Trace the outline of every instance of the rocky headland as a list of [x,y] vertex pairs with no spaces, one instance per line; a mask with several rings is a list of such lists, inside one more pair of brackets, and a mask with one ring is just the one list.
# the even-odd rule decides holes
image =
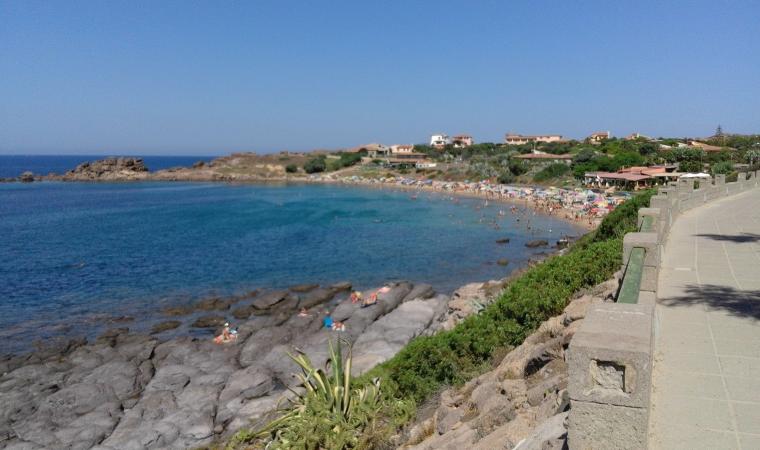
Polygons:
[[[437,294],[430,285],[401,282],[389,283],[375,305],[363,308],[349,300],[350,282],[329,286],[303,285],[284,290],[251,293],[231,299],[211,298],[191,306],[164,309],[167,320],[156,325],[150,334],[133,333],[126,327],[109,329],[91,343],[83,339],[70,340],[26,355],[0,358],[0,447],[15,449],[66,449],[192,448],[209,444],[261,419],[288,398],[288,387],[297,387],[296,366],[287,356],[287,352],[302,351],[319,367],[326,362],[329,340],[341,337],[353,343],[354,372],[361,373],[393,356],[414,337],[453,327],[459,320],[480,310],[508,280],[469,284],[450,296]],[[160,334],[190,320],[193,327],[207,327],[218,332],[226,319],[239,329],[237,340],[227,344],[213,344],[210,332],[207,338],[183,337],[162,339]],[[328,310],[333,319],[345,323],[344,333],[324,328],[323,319]],[[378,290],[364,292],[365,298]],[[307,307],[307,315],[298,314]]]

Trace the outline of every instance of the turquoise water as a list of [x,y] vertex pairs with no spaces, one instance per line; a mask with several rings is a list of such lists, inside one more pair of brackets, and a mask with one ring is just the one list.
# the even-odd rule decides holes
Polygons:
[[[532,216],[532,233],[500,204],[483,207],[483,200],[465,199],[455,201],[442,195],[421,194],[414,201],[407,192],[350,187],[311,185],[270,186],[199,183],[113,183],[0,183],[0,353],[26,349],[33,340],[63,335],[90,337],[112,325],[110,318],[126,314],[137,320],[127,325],[133,329],[145,328],[162,317],[155,312],[166,305],[185,303],[215,294],[226,295],[261,288],[284,287],[300,283],[330,283],[346,280],[361,288],[376,286],[391,280],[402,279],[433,284],[439,291],[448,292],[465,283],[503,277],[540,251],[524,248],[527,239],[544,238],[554,241],[564,234],[578,235],[583,231],[550,217]],[[499,257],[511,260],[507,268],[494,264]],[[503,237],[512,238],[509,245],[497,245],[494,240]],[[487,222],[498,220],[500,230]],[[499,208],[508,212],[499,218]]]

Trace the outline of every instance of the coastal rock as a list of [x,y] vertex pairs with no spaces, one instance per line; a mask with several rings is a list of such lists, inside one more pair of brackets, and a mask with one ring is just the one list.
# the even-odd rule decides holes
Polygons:
[[19,181],[25,183],[33,182],[35,180],[34,175],[32,172],[26,171],[19,176]]
[[324,288],[317,288],[307,293],[303,294],[298,304],[298,308],[311,308],[315,306],[320,304],[325,303],[332,299],[335,294],[332,290]]
[[253,314],[254,310],[253,306],[249,305],[250,306],[245,306],[239,307],[235,309],[231,312],[232,316],[237,319],[242,320],[247,319]]
[[128,158],[120,157],[118,158],[108,158],[101,160],[86,162],[79,165],[74,169],[68,172],[63,176],[63,180],[68,181],[92,181],[107,180],[111,181],[128,180],[145,179],[148,173],[148,169],[141,158]]
[[229,309],[231,302],[230,300],[226,300],[216,297],[215,297],[202,300],[195,305],[195,309],[201,311],[224,310]]
[[533,240],[526,242],[525,246],[529,248],[533,248],[542,247],[548,246],[548,241],[541,239],[537,239],[539,240]]
[[285,299],[288,294],[288,291],[272,291],[260,295],[252,302],[252,306],[257,309],[262,310],[267,309],[271,307],[281,301]]
[[191,327],[202,328],[212,328],[222,326],[226,321],[225,317],[218,315],[205,315],[198,318],[192,323]]
[[500,238],[495,241],[498,244],[505,244],[510,242],[510,238]]
[[349,282],[345,281],[343,282],[339,282],[331,285],[330,288],[331,289],[336,293],[350,291],[353,285]]
[[302,285],[298,285],[290,287],[290,291],[298,293],[303,293],[311,291],[319,287],[319,285],[317,284],[300,284]]
[[429,299],[435,295],[435,291],[431,285],[424,283],[420,283],[414,285],[410,292],[402,299],[402,303],[405,302],[417,299]]
[[168,320],[170,321],[165,321],[155,324],[151,329],[151,334],[157,334],[166,331],[178,328],[181,324],[181,322],[176,320]]
[[291,335],[291,331],[283,327],[268,327],[255,332],[248,338],[240,351],[239,362],[242,367],[246,367],[251,365],[270,351],[274,346],[282,343],[288,340]]
[[193,312],[193,308],[190,306],[172,306],[170,307],[165,307],[162,311],[165,315],[172,316],[178,316],[185,315],[189,314]]
[[353,373],[361,374],[378,364],[389,359],[415,337],[419,336],[442,311],[448,300],[444,295],[436,298],[425,300],[418,299],[403,303],[397,308],[370,325],[359,337],[354,344],[353,351],[354,356],[353,365]]
[[509,260],[505,258],[501,258],[496,261],[497,264],[501,266],[505,266],[509,264]]
[[[460,388],[453,388],[442,392],[437,403],[428,408],[434,408],[434,429],[430,431],[430,419],[424,418],[419,426],[412,426],[407,442],[400,448],[413,449],[447,448],[453,442],[458,442],[461,448],[539,450],[566,448],[566,419],[570,401],[566,390],[568,377],[565,352],[576,329],[581,324],[590,303],[602,300],[589,294],[571,301],[561,315],[546,320],[519,346],[508,353],[496,368],[473,379]],[[610,287],[599,285],[589,291],[604,292]],[[427,436],[419,429],[425,423],[429,430]]]

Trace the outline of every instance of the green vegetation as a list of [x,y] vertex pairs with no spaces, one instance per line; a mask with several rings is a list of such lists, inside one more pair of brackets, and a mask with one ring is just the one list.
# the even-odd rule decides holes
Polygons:
[[557,178],[569,172],[571,167],[563,163],[554,163],[547,166],[538,172],[534,175],[533,180],[537,182],[541,182],[546,181],[550,179]]
[[730,174],[734,171],[734,167],[732,161],[722,161],[712,165],[711,170],[713,176],[718,174],[722,174],[726,175]]
[[299,170],[298,169],[297,165],[293,164],[289,164],[285,166],[285,169],[287,173],[295,173]]
[[312,159],[306,162],[303,167],[305,172],[309,174],[323,172],[327,169],[326,160],[325,156],[321,156]]
[[289,406],[282,411],[282,415],[257,432],[240,431],[230,442],[227,448],[234,448],[241,444],[254,443],[269,449],[338,449],[371,448],[395,429],[395,424],[380,421],[382,417],[392,416],[401,417],[407,420],[411,418],[411,409],[382,396],[380,380],[374,379],[358,387],[351,377],[352,356],[349,343],[348,355],[344,358],[340,339],[335,344],[329,343],[328,369],[316,369],[305,354],[289,355],[298,365],[302,373],[297,375],[304,393],[298,394]]

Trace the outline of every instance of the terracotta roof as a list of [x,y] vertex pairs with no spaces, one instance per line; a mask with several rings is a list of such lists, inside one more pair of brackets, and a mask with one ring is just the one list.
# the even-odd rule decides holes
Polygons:
[[588,172],[584,174],[587,177],[596,177],[606,179],[615,179],[627,181],[639,181],[652,178],[648,175],[645,175],[633,173],[627,173],[605,172]]

